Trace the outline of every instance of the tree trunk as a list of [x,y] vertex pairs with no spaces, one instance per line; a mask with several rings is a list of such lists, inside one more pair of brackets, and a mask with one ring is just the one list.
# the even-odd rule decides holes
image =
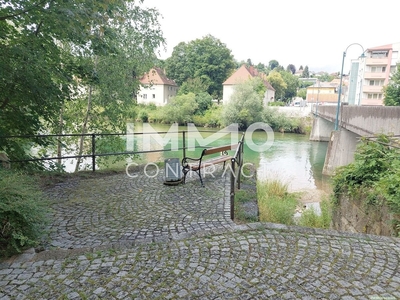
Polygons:
[[61,160],[62,154],[62,149],[61,136],[63,132],[63,118],[64,108],[64,104],[63,102],[60,110],[59,127],[59,135],[57,145],[57,156],[59,157],[58,159],[58,163],[61,167],[62,162],[62,158]]
[[[87,132],[87,128],[89,117],[90,112],[91,108],[92,94],[92,87],[90,84],[89,89],[88,98],[86,115],[85,115],[83,124],[82,125],[82,129],[81,133],[82,135],[80,138],[79,146],[79,150],[78,154],[79,156],[82,155],[83,151],[84,141],[84,134],[88,133]],[[78,158],[77,161],[75,168],[75,172],[78,172],[82,159],[83,158]]]

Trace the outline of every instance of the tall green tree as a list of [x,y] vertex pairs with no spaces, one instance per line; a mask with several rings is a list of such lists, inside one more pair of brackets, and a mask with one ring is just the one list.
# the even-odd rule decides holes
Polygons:
[[274,70],[275,68],[279,67],[279,62],[276,60],[270,60],[268,65],[270,69],[270,70]]
[[291,74],[295,74],[296,72],[296,68],[293,64],[289,64],[286,69],[286,71],[291,72]]
[[308,66],[305,66],[304,71],[303,69],[302,76],[300,77],[305,78],[310,78],[310,75]]
[[207,92],[215,98],[222,99],[222,84],[231,74],[235,67],[235,62],[230,50],[218,39],[210,35],[201,39],[197,39],[188,43],[180,42],[174,49],[171,56],[165,62],[167,76],[175,81],[179,85],[181,85],[190,78],[200,78],[200,80],[209,86]]
[[284,80],[282,76],[278,71],[274,70],[272,71],[271,71],[267,77],[267,80],[272,86],[275,90],[275,98],[278,99],[283,99],[287,87],[287,83]]
[[[159,15],[156,9],[142,9],[140,5],[144,1],[103,0],[93,1],[73,0],[69,1],[59,0],[46,1],[12,0],[1,5],[0,20],[0,91],[0,135],[36,134],[40,132],[47,132],[53,128],[62,132],[62,124],[88,124],[92,115],[107,115],[104,119],[119,121],[120,114],[108,115],[112,108],[124,107],[120,103],[131,101],[143,66],[152,65],[151,61],[157,48],[164,42],[157,19]],[[0,138],[0,150],[8,152],[12,156],[17,152],[14,146],[6,143]],[[92,111],[95,98],[99,100],[102,108],[95,112]],[[75,106],[79,99],[84,99],[85,105],[76,105],[75,114],[67,112]]]
[[229,102],[225,105],[224,103],[222,114],[222,123],[226,126],[236,122],[239,126],[239,129],[245,129],[253,123],[262,121],[262,112],[263,108],[262,101],[262,96],[259,91],[262,82],[260,78],[256,77],[248,80],[240,84],[235,86],[234,91]]
[[178,95],[187,94],[191,92],[197,95],[208,91],[209,85],[205,82],[203,81],[199,78],[189,78],[180,86],[178,91]]
[[397,64],[397,70],[392,76],[388,85],[384,87],[384,104],[387,106],[400,106],[400,64]]
[[185,125],[193,120],[193,116],[198,107],[196,100],[196,96],[193,92],[188,94],[175,96],[169,103],[162,108],[163,120],[168,123],[173,123],[175,122],[181,125]]
[[286,84],[286,88],[284,91],[283,99],[287,100],[291,99],[296,96],[299,85],[299,81],[298,77],[293,75],[289,70],[289,72],[285,71],[281,71],[280,73],[282,77],[282,78]]

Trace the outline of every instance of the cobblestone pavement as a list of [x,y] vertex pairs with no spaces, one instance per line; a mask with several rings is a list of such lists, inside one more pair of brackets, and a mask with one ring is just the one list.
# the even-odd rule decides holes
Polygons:
[[55,219],[51,227],[50,242],[47,250],[37,253],[30,251],[0,263],[0,299],[400,299],[400,240],[391,238],[263,223],[236,225],[229,219],[229,181],[220,176],[206,179],[206,187],[202,188],[195,176],[184,185],[172,186],[163,185],[162,174],[153,178],[142,176],[130,179],[122,173],[98,178],[67,182],[55,186],[47,192],[55,202],[53,206]]

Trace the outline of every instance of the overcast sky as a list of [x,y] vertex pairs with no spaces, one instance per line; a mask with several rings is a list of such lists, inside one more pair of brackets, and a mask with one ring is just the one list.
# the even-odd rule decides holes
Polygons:
[[[234,57],[238,61],[250,59],[254,64],[263,63],[267,65],[269,61],[275,59],[286,68],[288,64],[294,64],[297,70],[302,64],[313,71],[321,71],[336,72],[340,71],[343,53],[351,43],[360,43],[364,49],[378,46],[400,42],[400,30],[398,0],[382,0],[378,1],[356,0],[334,0],[330,1],[306,0],[268,0],[144,0],[144,6],[157,8],[163,17],[159,20],[162,27],[163,34],[167,41],[167,51],[161,50],[160,58],[165,59],[170,56],[174,47],[181,42],[189,42],[196,39],[200,39],[209,34],[217,38],[231,50]],[[356,58],[362,53],[362,48],[356,44],[348,48],[344,72],[348,71],[351,59]]]

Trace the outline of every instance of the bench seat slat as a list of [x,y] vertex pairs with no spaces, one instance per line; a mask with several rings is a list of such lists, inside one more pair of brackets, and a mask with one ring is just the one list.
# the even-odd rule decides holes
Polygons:
[[232,156],[228,155],[223,155],[225,156],[221,156],[209,159],[201,162],[201,165],[198,164],[200,163],[190,163],[189,165],[191,170],[195,171],[201,168],[207,167],[212,165],[227,161],[233,158]]

